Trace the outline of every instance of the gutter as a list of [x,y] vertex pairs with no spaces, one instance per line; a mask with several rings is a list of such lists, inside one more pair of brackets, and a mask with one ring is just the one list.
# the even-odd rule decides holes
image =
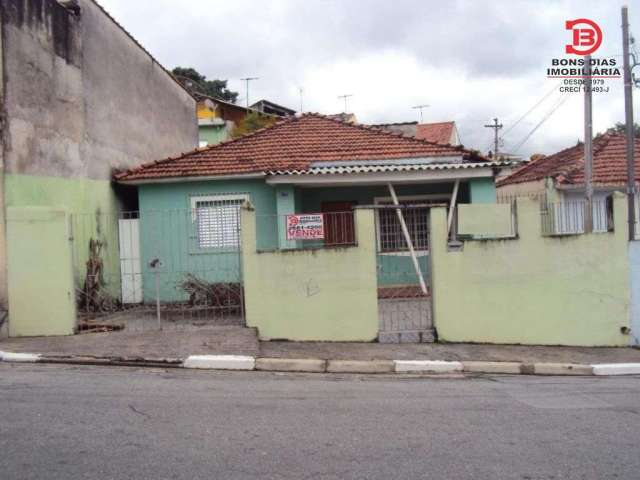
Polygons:
[[245,179],[258,179],[267,177],[265,173],[248,173],[246,174],[232,174],[228,175],[206,176],[169,177],[165,178],[122,180],[115,180],[116,183],[127,185],[163,184],[174,183],[208,181]]

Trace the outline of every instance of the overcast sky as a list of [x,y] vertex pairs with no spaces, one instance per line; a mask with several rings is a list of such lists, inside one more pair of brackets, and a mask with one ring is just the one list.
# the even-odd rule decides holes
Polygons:
[[[261,78],[251,84],[250,102],[263,98],[300,110],[300,87],[303,91],[303,110],[329,114],[344,111],[340,94],[353,94],[347,107],[363,123],[383,123],[419,120],[419,114],[412,105],[431,104],[424,112],[424,122],[455,120],[464,146],[486,151],[492,140],[492,131],[482,126],[496,116],[504,125],[504,150],[511,152],[548,113],[561,104],[520,149],[519,154],[550,153],[570,145],[583,137],[582,95],[572,93],[565,102],[556,87],[558,80],[546,79],[546,69],[552,57],[564,57],[564,45],[569,42],[570,32],[564,29],[565,20],[587,17],[595,21],[603,28],[603,42],[596,56],[622,58],[620,8],[625,2],[596,0],[557,1],[349,0],[243,0],[223,1],[201,0],[98,0],[127,29],[167,68],[192,66],[209,78],[228,79],[230,88],[239,92],[244,104],[245,90],[241,77],[256,76]],[[611,91],[594,96],[594,131],[601,131],[625,118],[622,79],[608,80]],[[640,38],[640,5],[629,1],[631,30]],[[636,120],[640,114],[640,89],[634,89]],[[546,99],[512,129],[514,123],[547,94]]]

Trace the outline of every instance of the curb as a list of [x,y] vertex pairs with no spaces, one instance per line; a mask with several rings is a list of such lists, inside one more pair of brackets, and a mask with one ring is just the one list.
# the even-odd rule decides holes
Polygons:
[[534,363],[479,361],[409,360],[330,360],[307,358],[271,358],[236,355],[192,355],[183,360],[179,359],[149,359],[139,358],[43,355],[35,353],[0,352],[0,362],[15,363],[39,363],[114,366],[124,366],[221,370],[320,373],[393,374],[440,374],[463,373],[529,375],[538,375],[607,376],[640,375],[640,363],[579,364],[571,363]]

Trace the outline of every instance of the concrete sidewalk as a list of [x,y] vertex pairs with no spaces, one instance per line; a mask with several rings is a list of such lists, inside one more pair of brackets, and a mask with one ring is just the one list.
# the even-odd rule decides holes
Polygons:
[[224,354],[259,355],[259,343],[254,329],[235,326],[219,326],[183,331],[154,331],[135,333],[124,332],[94,333],[81,334],[72,336],[11,338],[0,341],[0,351],[38,353],[50,356],[74,356],[106,358],[161,360],[168,359],[183,359],[190,355],[205,355]]
[[165,359],[183,359],[191,355],[245,355],[270,358],[308,358],[344,360],[435,360],[458,361],[489,361],[535,363],[539,362],[562,363],[613,363],[640,362],[640,349],[628,348],[526,346],[514,345],[444,344],[387,344],[365,343],[295,342],[259,342],[254,329],[232,326],[204,327],[199,330],[132,333],[119,332],[86,334],[64,337],[40,337],[7,339],[0,341],[0,351],[37,353],[53,356],[76,356],[110,358],[160,360]]

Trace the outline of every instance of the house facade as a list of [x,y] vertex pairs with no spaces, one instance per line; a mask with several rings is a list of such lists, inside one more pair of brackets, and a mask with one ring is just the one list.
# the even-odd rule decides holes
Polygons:
[[[364,206],[376,209],[374,231],[378,286],[383,296],[404,288],[408,294],[428,295],[429,255],[428,211],[431,205],[495,202],[494,176],[500,166],[460,147],[446,146],[391,133],[383,130],[339,121],[315,113],[284,119],[273,126],[237,139],[124,171],[115,176],[119,184],[137,187],[140,210],[140,234],[143,301],[150,301],[155,295],[154,275],[162,271],[161,297],[170,301],[184,300],[185,293],[174,287],[181,282],[185,271],[197,271],[208,282],[239,283],[242,269],[239,253],[239,206],[246,202],[252,204],[256,218],[256,248],[261,251],[284,251],[326,247],[342,248],[358,244],[353,211]],[[322,214],[323,239],[291,237],[289,221],[300,221],[300,216]],[[394,207],[396,203],[404,209],[401,222]],[[157,258],[162,265],[150,268]]]
[[[521,196],[534,196],[540,198],[549,206],[551,220],[558,234],[569,234],[583,231],[585,227],[585,215],[583,209],[585,194],[584,157],[584,144],[578,144],[548,156],[541,156],[516,169],[513,173],[497,182],[498,195],[502,197]],[[594,192],[593,197],[593,226],[596,231],[606,231],[609,227],[611,212],[610,196],[617,191],[621,192],[626,191],[627,178],[626,165],[626,137],[622,134],[606,133],[593,139],[593,155],[592,180]],[[640,155],[640,139],[635,139],[635,156]],[[636,183],[640,178],[640,171],[636,165]]]

